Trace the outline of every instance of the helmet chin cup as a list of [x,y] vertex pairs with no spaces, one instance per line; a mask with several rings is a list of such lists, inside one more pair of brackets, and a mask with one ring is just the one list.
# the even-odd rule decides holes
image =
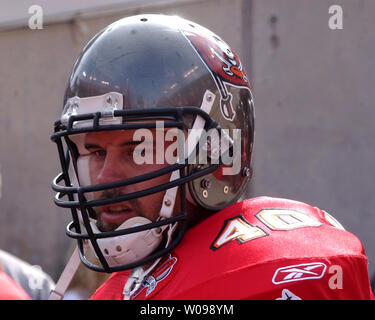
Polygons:
[[[149,230],[107,238],[97,239],[96,241],[105,259],[110,267],[114,267],[131,263],[144,258],[153,252],[160,244],[162,240],[162,228],[154,228]],[[115,231],[152,223],[149,219],[138,216],[127,220],[116,229]],[[95,223],[91,221],[90,225],[95,234],[100,232]],[[91,242],[89,241],[90,249],[96,254]]]

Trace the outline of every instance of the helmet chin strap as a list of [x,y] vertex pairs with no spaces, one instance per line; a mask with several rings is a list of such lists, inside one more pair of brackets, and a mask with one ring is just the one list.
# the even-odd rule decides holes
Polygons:
[[[162,236],[163,228],[154,228],[152,229],[108,238],[98,239],[96,241],[101,251],[109,266],[111,267],[128,264],[141,259],[149,255],[158,247],[162,240]],[[153,222],[145,217],[138,216],[128,219],[115,230],[120,230],[134,227],[151,223]],[[94,221],[90,223],[94,233],[100,233]],[[95,251],[90,241],[90,247],[94,253]]]
[[[62,273],[54,289],[52,289],[49,297],[48,300],[62,300],[68,287],[79,267],[81,262],[79,255],[79,253],[78,246],[76,246],[74,251]],[[87,245],[84,245],[84,252],[88,251],[87,250]]]

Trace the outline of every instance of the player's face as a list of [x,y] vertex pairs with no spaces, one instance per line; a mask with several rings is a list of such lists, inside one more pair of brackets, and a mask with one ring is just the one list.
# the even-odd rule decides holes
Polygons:
[[[161,168],[167,166],[167,164],[145,164],[139,165],[134,162],[134,157],[140,142],[136,142],[133,138],[134,130],[127,130],[123,131],[117,131],[88,133],[85,137],[84,145],[89,152],[89,159],[88,163],[90,180],[93,185],[102,184],[125,179],[144,174]],[[143,216],[154,222],[157,218],[160,210],[164,192],[159,192],[140,198],[95,208],[98,228],[102,231],[113,231],[126,220],[135,216]],[[94,193],[94,199],[100,199],[109,198],[142,190],[156,186],[165,183],[169,181],[170,175],[165,175],[147,181]],[[157,147],[154,142],[151,150],[155,151]],[[155,130],[151,130],[152,133],[155,139]]]

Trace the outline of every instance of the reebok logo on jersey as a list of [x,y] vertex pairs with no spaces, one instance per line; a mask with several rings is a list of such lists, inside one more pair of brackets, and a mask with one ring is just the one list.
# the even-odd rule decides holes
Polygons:
[[284,267],[277,269],[271,281],[275,284],[279,284],[289,282],[304,280],[313,279],[317,279],[322,278],[326,270],[326,264],[318,262],[316,263],[311,263],[295,265]]

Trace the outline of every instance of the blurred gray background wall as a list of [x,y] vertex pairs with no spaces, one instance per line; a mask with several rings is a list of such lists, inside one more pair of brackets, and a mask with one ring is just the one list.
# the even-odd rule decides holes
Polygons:
[[[372,195],[375,177],[373,166],[375,151],[373,145],[374,136],[375,66],[373,55],[375,51],[375,2],[371,0],[286,0],[204,0],[158,1],[104,0],[86,1],[36,1],[43,9],[43,29],[31,30],[28,26],[29,8],[35,1],[2,1],[0,7],[0,247],[34,264],[38,264],[56,280],[65,264],[72,241],[65,236],[65,226],[70,218],[69,212],[54,207],[50,182],[59,170],[56,147],[49,139],[56,119],[61,110],[63,93],[74,62],[88,40],[109,23],[128,15],[147,13],[175,14],[202,24],[217,33],[238,52],[251,80],[256,108],[256,135],[254,159],[255,174],[248,192],[251,197],[266,195],[295,199],[320,207],[333,215],[350,231],[356,234],[362,241],[370,261],[370,274],[375,273],[375,216],[372,211],[375,201]],[[340,5],[343,10],[343,29],[331,30],[328,24],[331,15],[328,11],[331,5]]]

